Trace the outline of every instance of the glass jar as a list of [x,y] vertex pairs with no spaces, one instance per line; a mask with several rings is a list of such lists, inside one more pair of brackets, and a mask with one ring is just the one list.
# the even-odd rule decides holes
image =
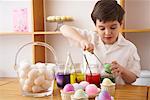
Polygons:
[[90,83],[90,84],[94,84],[98,86],[99,88],[100,86],[101,78],[99,66],[96,64],[90,64],[90,65],[86,67],[86,81]]
[[65,85],[70,83],[70,69],[66,66],[62,64],[63,65],[57,65],[55,69],[55,74],[57,85],[59,88],[63,88]]

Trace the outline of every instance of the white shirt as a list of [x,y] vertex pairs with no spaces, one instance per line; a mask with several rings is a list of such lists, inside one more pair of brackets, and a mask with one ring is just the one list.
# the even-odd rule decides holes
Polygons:
[[[139,77],[141,68],[140,63],[140,58],[137,52],[137,49],[135,45],[129,41],[124,38],[121,33],[119,34],[118,39],[115,43],[111,45],[106,45],[106,47],[100,38],[97,34],[96,32],[85,30],[83,30],[76,28],[75,29],[88,40],[92,42],[93,43],[95,47],[94,48],[94,52],[103,63],[112,63],[112,61],[117,61],[117,63],[118,63],[135,74],[138,78]],[[92,64],[100,64],[96,57],[92,54],[88,52],[85,52],[86,55],[89,63]],[[116,83],[119,84],[125,84],[124,80],[120,77],[118,77],[120,76],[116,77]],[[72,42],[70,43],[72,43],[79,46],[79,43],[72,40],[71,40]],[[103,67],[100,67],[101,72],[103,69]]]

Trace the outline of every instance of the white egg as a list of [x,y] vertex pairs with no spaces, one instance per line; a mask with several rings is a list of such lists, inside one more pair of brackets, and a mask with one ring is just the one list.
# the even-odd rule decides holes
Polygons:
[[56,65],[57,64],[52,63],[48,63],[46,66],[46,68],[50,70],[50,69],[54,70],[54,69]]
[[27,78],[27,73],[23,71],[20,71],[19,73],[19,77],[25,79]]
[[39,63],[41,62],[37,63],[34,65],[38,68],[45,68],[46,70],[46,66],[45,63]]
[[23,91],[29,92],[32,91],[32,87],[28,85],[23,85]]
[[31,79],[29,78],[25,80],[25,85],[33,86],[34,85],[34,81]]
[[19,81],[22,87],[24,85],[25,79],[21,78],[20,77]]
[[43,75],[40,76],[39,76],[34,80],[34,84],[39,86],[40,85],[44,83],[45,81],[45,79]]
[[40,75],[45,75],[46,71],[47,70],[43,68],[39,68],[38,70]]
[[31,69],[28,74],[28,77],[31,79],[36,79],[34,78],[38,77],[39,74],[38,69]]
[[54,71],[52,70],[46,70],[45,77],[47,80],[54,80],[55,76],[54,78]]
[[26,61],[22,61],[21,63],[20,61],[20,68],[25,71],[29,69],[30,67],[30,63]]
[[50,82],[52,81],[46,80],[45,81],[41,86],[46,90],[51,86],[51,83]]
[[45,89],[41,88],[43,87],[37,86],[36,85],[32,87],[32,92],[37,93],[41,92]]

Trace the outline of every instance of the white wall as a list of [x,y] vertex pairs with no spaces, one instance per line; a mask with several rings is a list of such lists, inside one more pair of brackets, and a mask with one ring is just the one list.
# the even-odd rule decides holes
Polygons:
[[[1,35],[5,32],[13,32],[13,10],[16,9],[28,8],[28,17],[29,31],[32,31],[32,21],[31,16],[32,18],[31,11],[31,0],[0,0],[0,77],[12,77],[16,76],[16,72],[15,72],[13,67],[15,62],[15,55],[17,51],[22,45],[32,41],[32,35]],[[32,61],[32,47],[26,47],[20,54],[18,58],[20,59],[18,60],[28,59],[26,60]]]
[[[30,42],[31,42],[32,38],[32,36],[30,35],[0,35],[0,77],[12,77],[16,76],[16,71],[15,73],[13,66],[14,68],[15,60],[15,55],[17,51],[22,45],[27,43]],[[32,47],[30,46],[28,47],[27,45],[27,47],[23,49],[20,53],[18,57],[18,62],[20,62],[20,60],[24,60],[26,59],[30,61],[32,61]]]
[[[72,22],[64,22],[64,24],[67,24],[79,27],[85,29],[94,30],[95,27],[93,21],[91,19],[91,15],[90,15],[92,11],[95,4],[98,0],[46,0],[45,3],[45,19],[48,16],[57,16],[66,15],[73,16],[74,21]],[[73,58],[74,62],[78,62],[78,63],[82,61],[82,53],[80,49],[75,47],[71,47],[68,43],[68,41],[63,36],[59,35],[51,35],[47,36],[46,35],[46,40],[49,44],[53,46],[56,51],[59,61],[60,62],[65,62],[66,60],[67,53],[68,49],[70,51]],[[56,23],[55,22],[51,23],[46,22],[46,30],[49,31],[54,31],[56,27]],[[47,59],[49,59],[50,61],[50,59],[49,55]]]

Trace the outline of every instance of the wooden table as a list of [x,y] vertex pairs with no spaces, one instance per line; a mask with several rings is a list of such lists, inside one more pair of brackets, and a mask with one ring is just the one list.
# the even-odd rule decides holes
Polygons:
[[[3,78],[5,79],[0,78],[0,100],[61,100],[60,94],[59,90],[54,90],[53,95],[51,96],[41,98],[37,98],[21,96],[21,93],[19,87],[19,83],[17,79],[7,79]],[[150,99],[150,90],[147,89],[149,88],[145,86],[140,86],[124,85],[118,85],[120,86],[116,86],[115,100],[147,100],[148,96],[147,96],[149,90],[149,97]]]

